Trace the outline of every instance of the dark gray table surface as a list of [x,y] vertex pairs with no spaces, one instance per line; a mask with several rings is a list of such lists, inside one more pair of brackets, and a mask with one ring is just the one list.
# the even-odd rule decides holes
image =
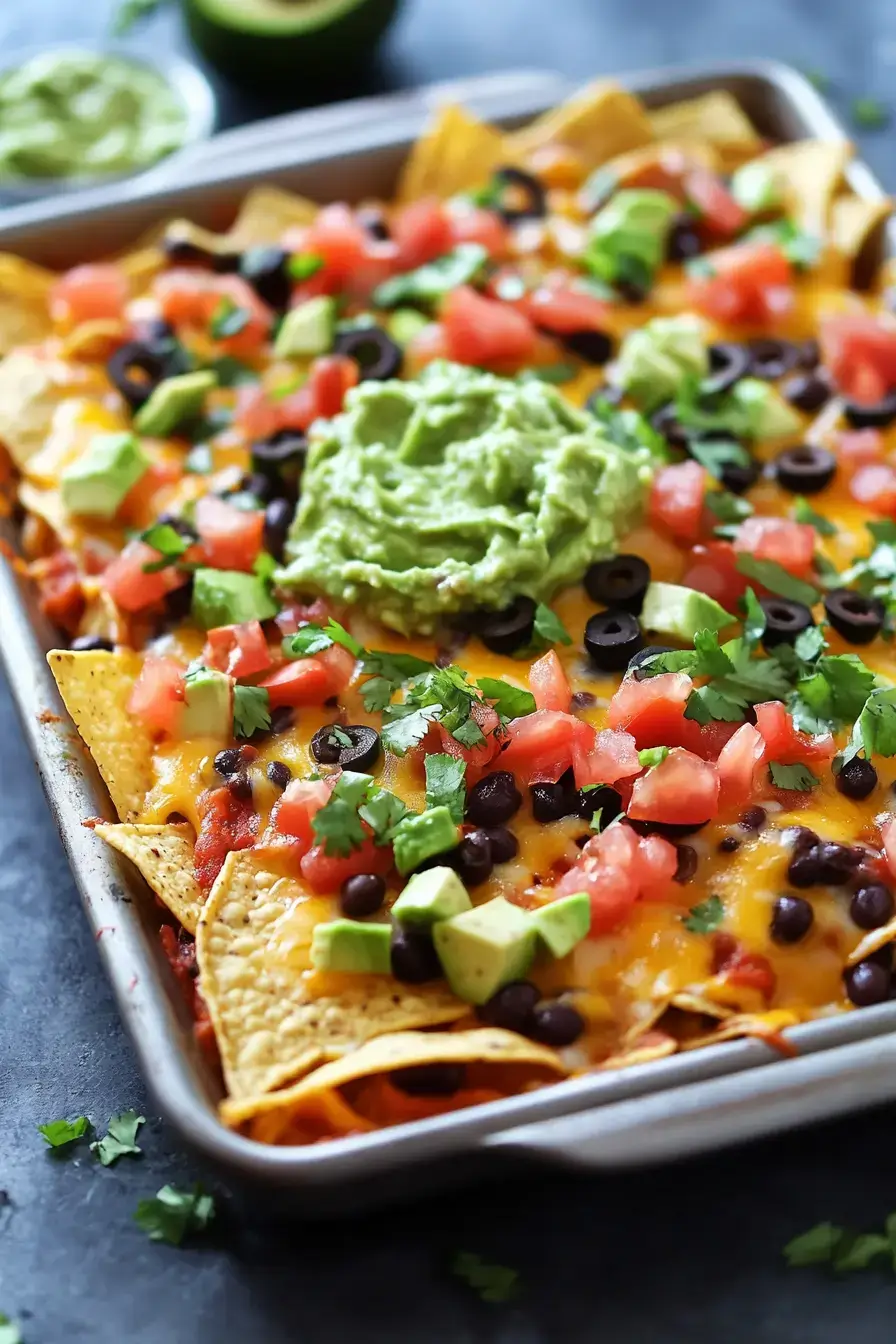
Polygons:
[[[896,1278],[880,1270],[837,1280],[821,1272],[786,1270],[779,1251],[788,1237],[823,1219],[872,1228],[896,1205],[896,1112],[890,1109],[674,1168],[605,1178],[573,1179],[535,1170],[513,1180],[335,1226],[264,1227],[236,1209],[217,1186],[222,1215],[214,1235],[183,1250],[149,1243],[130,1219],[138,1200],[169,1181],[182,1184],[204,1174],[152,1110],[111,998],[7,691],[0,682],[0,1183],[10,1202],[0,1201],[0,1311],[20,1319],[26,1344],[218,1344],[224,1341],[468,1344],[585,1344],[824,1344],[855,1339],[874,1344],[895,1339]],[[856,95],[890,95],[896,58],[896,5],[884,0],[436,0],[411,0],[361,93],[516,65],[558,68],[576,76],[678,62],[771,56],[825,71],[843,108]],[[59,1162],[45,1151],[36,1123],[83,1112],[102,1124],[113,1110],[134,1105],[145,1111],[144,1158],[103,1170],[87,1155]],[[52,39],[99,37],[110,13],[107,0],[0,3],[0,53]],[[519,1269],[524,1291],[515,1306],[485,1306],[446,1267],[458,1248]],[[896,139],[885,131],[861,145],[886,182],[896,183]],[[163,16],[144,29],[146,43],[157,49],[182,43],[175,16]],[[223,89],[225,122],[262,114],[261,105]]]

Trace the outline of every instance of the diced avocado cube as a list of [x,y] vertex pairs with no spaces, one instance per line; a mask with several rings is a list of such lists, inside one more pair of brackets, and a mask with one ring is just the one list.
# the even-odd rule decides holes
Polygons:
[[731,397],[746,411],[752,437],[756,439],[778,438],[798,433],[802,425],[800,415],[788,405],[781,394],[773,384],[756,378],[743,378],[732,388]]
[[134,426],[139,433],[154,437],[167,437],[183,422],[195,418],[202,411],[206,395],[217,383],[217,375],[213,370],[205,369],[167,378],[158,384],[142,407],[138,410],[134,418]]
[[683,315],[678,317],[656,318],[626,336],[619,353],[616,375],[618,382],[644,410],[650,411],[656,406],[673,398],[685,379],[692,376],[703,377],[710,367],[703,326],[697,317]]
[[196,737],[213,737],[222,741],[230,739],[233,716],[233,681],[227,674],[202,666],[187,673],[185,680],[185,701],[180,723],[180,734],[184,739]]
[[586,892],[578,892],[555,900],[533,911],[531,918],[535,926],[538,940],[554,958],[563,958],[589,933],[591,918],[590,900]]
[[144,475],[150,464],[137,439],[130,432],[95,434],[79,458],[61,473],[61,493],[65,508],[70,513],[112,518],[132,486]]
[[430,323],[431,319],[413,308],[399,308],[390,314],[386,324],[387,333],[399,346],[406,347],[416,335]]
[[499,896],[482,905],[435,924],[433,928],[434,945],[452,991],[462,1000],[477,1005],[483,1004],[504,985],[527,975],[534,957],[536,938],[536,927],[530,914]]
[[446,805],[426,810],[422,814],[405,817],[396,829],[393,841],[393,855],[398,872],[403,875],[418,867],[425,860],[455,847],[460,841],[460,829],[453,819]]
[[195,571],[191,613],[193,618],[201,628],[206,629],[256,620],[263,621],[276,615],[278,608],[263,581],[254,575],[242,572],[201,568]]
[[729,625],[736,619],[711,597],[697,590],[678,585],[653,581],[647,588],[641,615],[643,629],[691,644],[697,632],[706,629],[717,632]]
[[391,970],[391,925],[383,923],[364,923],[347,919],[338,919],[330,922],[319,924],[313,930],[310,954],[312,964],[316,970],[366,974],[389,974]]
[[392,907],[392,914],[400,923],[412,926],[429,926],[437,921],[447,919],[472,908],[469,896],[459,877],[452,869],[445,867],[435,867],[413,875]]
[[336,302],[331,296],[320,296],[305,302],[287,312],[280,326],[274,345],[274,352],[277,358],[287,358],[320,355],[330,350],[334,339],[336,316]]

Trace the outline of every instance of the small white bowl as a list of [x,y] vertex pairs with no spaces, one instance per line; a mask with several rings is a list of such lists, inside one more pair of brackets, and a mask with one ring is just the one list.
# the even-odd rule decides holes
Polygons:
[[159,59],[148,58],[143,50],[122,42],[73,41],[21,49],[0,61],[0,77],[38,56],[54,53],[77,52],[111,56],[146,68],[161,76],[182,102],[187,117],[182,146],[148,166],[120,172],[47,177],[0,178],[0,204],[28,202],[52,195],[59,195],[133,177],[164,173],[190,148],[213,134],[217,118],[217,102],[212,86],[199,68],[191,62],[178,56],[164,56]]

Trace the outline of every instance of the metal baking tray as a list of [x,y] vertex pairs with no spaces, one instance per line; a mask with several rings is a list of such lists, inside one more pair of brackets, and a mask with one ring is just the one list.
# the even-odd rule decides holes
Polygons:
[[[799,1026],[790,1033],[799,1055],[786,1061],[757,1039],[728,1043],[613,1072],[599,1073],[443,1117],[306,1148],[273,1148],[225,1130],[215,1115],[220,1086],[194,1043],[188,1015],[158,942],[156,903],[131,869],[80,823],[85,816],[115,816],[97,772],[67,721],[44,655],[55,639],[28,586],[0,565],[0,654],[125,1023],[159,1107],[186,1141],[220,1169],[232,1186],[266,1187],[268,1207],[287,1212],[337,1214],[373,1202],[416,1194],[440,1182],[502,1170],[508,1158],[594,1169],[622,1167],[679,1157],[785,1129],[896,1097],[896,1002]],[[64,200],[14,208],[0,217],[0,247],[60,268],[125,247],[151,224],[179,214],[211,227],[227,225],[247,189],[264,180],[322,199],[388,195],[405,152],[439,97],[455,97],[505,125],[516,125],[557,102],[569,90],[567,80],[545,71],[456,82],[450,86],[279,119],[224,147],[191,161],[188,181],[151,187],[108,187]],[[777,64],[758,63],[698,71],[666,70],[635,75],[624,80],[653,107],[721,88],[732,91],[761,131],[776,140],[846,134],[812,87],[797,72]],[[884,193],[866,166],[856,164],[850,182],[862,194],[876,198]],[[893,237],[877,242],[877,259],[896,251]]]

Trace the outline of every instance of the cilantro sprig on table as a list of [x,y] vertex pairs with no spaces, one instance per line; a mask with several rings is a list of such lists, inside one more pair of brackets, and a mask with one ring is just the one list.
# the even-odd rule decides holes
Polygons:
[[782,1249],[787,1266],[796,1268],[827,1264],[839,1273],[864,1270],[876,1263],[882,1264],[884,1256],[896,1274],[896,1213],[892,1213],[885,1219],[883,1232],[857,1233],[829,1222],[820,1223],[794,1238]]
[[140,1155],[142,1151],[135,1141],[140,1126],[145,1123],[145,1117],[133,1110],[129,1110],[110,1116],[106,1135],[90,1144],[90,1149],[102,1166],[111,1166],[121,1157],[127,1155]]
[[517,1296],[520,1288],[519,1273],[510,1267],[488,1262],[476,1253],[460,1251],[455,1254],[451,1266],[454,1275],[461,1279],[478,1294],[482,1301],[497,1304],[508,1302]]
[[39,1131],[51,1149],[60,1149],[76,1142],[86,1136],[90,1128],[90,1122],[88,1118],[82,1115],[71,1121],[60,1119],[37,1126]]
[[204,1231],[215,1217],[216,1210],[214,1198],[205,1192],[198,1182],[191,1190],[183,1190],[171,1185],[163,1186],[153,1198],[141,1200],[134,1214],[134,1220],[152,1241],[158,1241],[177,1246],[191,1233]]

